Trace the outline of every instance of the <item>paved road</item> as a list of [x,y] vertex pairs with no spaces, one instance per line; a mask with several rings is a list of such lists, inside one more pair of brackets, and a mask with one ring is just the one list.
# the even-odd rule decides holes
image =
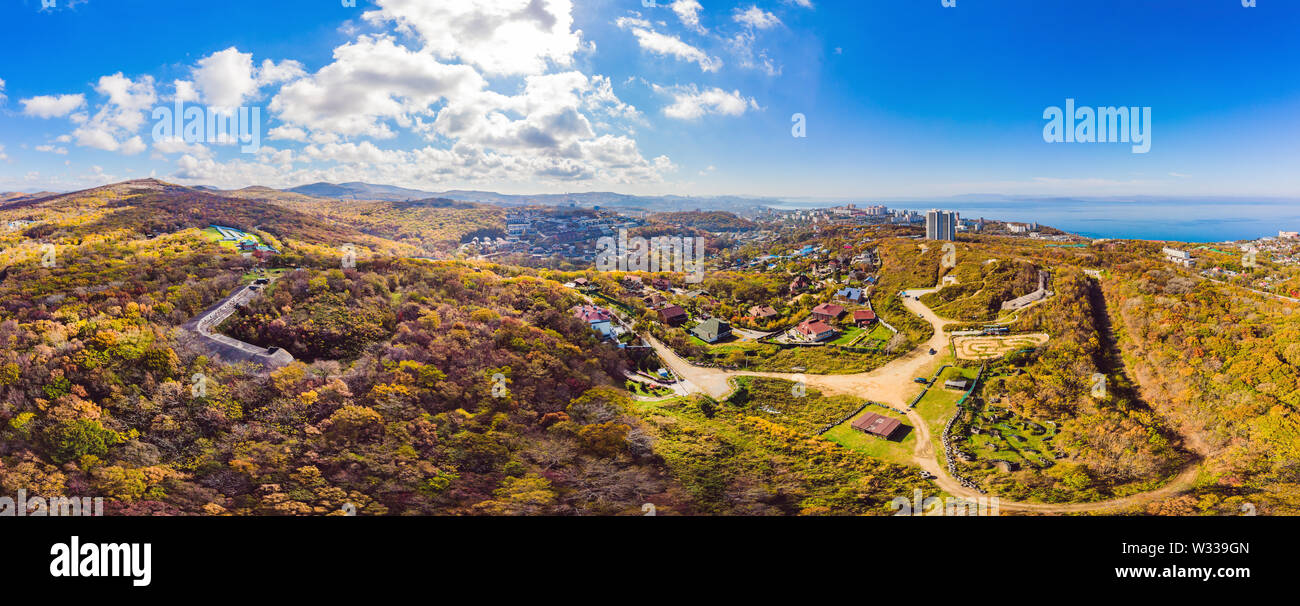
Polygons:
[[[290,353],[282,349],[272,353],[268,350],[213,331],[218,326],[235,312],[238,305],[242,305],[260,295],[261,289],[254,290],[250,284],[237,289],[217,304],[202,312],[184,326],[199,335],[200,341],[214,354],[229,362],[249,361],[261,364],[268,369],[278,368],[293,362],[294,358]],[[269,284],[261,288],[268,288]]]
[[[733,389],[730,379],[743,376],[766,377],[802,382],[828,395],[846,394],[883,403],[904,410],[917,389],[914,377],[931,375],[938,365],[937,357],[929,354],[929,348],[941,352],[947,347],[948,338],[943,329],[951,320],[941,318],[916,298],[938,289],[905,291],[904,303],[907,309],[920,315],[934,326],[934,336],[907,354],[871,372],[843,375],[824,375],[725,370],[695,366],[652,337],[646,337],[665,365],[689,384],[685,388],[692,393],[704,393],[719,399],[727,397]],[[1087,503],[1055,504],[999,501],[999,509],[1043,513],[1072,513],[1101,511],[1133,507],[1176,494],[1191,487],[1197,476],[1200,460],[1193,460],[1171,481],[1159,489],[1113,500]],[[954,496],[973,498],[985,495],[963,486],[947,472],[942,453],[936,452],[928,423],[915,410],[908,410],[907,416],[916,434],[916,446],[913,454],[914,462],[935,477],[934,482],[944,491]]]

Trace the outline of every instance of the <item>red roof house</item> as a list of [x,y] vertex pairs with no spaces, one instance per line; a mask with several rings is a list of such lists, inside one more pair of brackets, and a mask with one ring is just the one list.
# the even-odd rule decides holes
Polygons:
[[813,319],[808,319],[798,325],[795,330],[806,339],[813,341],[820,341],[834,337],[837,331],[833,328],[819,320]]
[[832,321],[837,319],[845,313],[845,308],[841,305],[830,303],[824,303],[815,307],[811,312],[813,317],[823,321]]
[[574,308],[574,313],[575,317],[587,323],[607,322],[612,319],[611,313],[607,310],[602,308],[589,305],[581,305]]
[[658,310],[658,314],[662,323],[672,326],[676,326],[686,322],[688,318],[687,312],[680,305],[669,305]]
[[877,320],[876,314],[872,311],[868,310],[857,310],[853,312],[853,320],[855,325],[860,327],[869,326]]

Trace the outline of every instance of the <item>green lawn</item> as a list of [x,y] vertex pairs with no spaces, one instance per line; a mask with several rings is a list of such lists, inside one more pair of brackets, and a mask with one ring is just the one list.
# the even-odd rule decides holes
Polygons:
[[[864,433],[851,427],[852,419],[834,427],[825,433],[824,437],[847,448],[866,454],[875,458],[903,465],[915,465],[912,456],[916,442],[916,433],[913,428],[900,442],[894,442]],[[860,414],[875,413],[897,419],[910,426],[910,422],[903,416],[878,406],[869,406]]]
[[[982,434],[971,434],[966,441],[966,448],[980,460],[1003,459],[1024,465],[1051,466],[1055,464],[1054,449],[1051,444],[1051,439],[1057,432],[1057,427],[1051,423],[1041,423],[1019,416],[1005,408],[987,405],[974,416],[975,424],[983,428]],[[994,428],[1001,432],[1001,437],[995,437],[989,434]],[[991,420],[996,416],[1001,418],[997,421]],[[1038,454],[1025,451],[1036,450]]]
[[[942,436],[943,430],[949,419],[957,413],[957,402],[965,392],[956,390],[947,389],[942,386],[948,379],[964,378],[973,380],[979,373],[979,368],[968,368],[948,367],[917,405],[915,409],[926,421],[930,431],[935,452],[942,453]],[[952,363],[951,354],[946,354],[937,361],[940,365]],[[922,386],[918,384],[918,393]]]
[[234,250],[237,249],[236,243],[232,241],[224,241],[220,233],[214,228],[209,227],[201,230],[201,234],[210,241],[218,243],[220,246]]
[[672,394],[672,390],[668,388],[652,386],[638,381],[626,380],[624,385],[628,390],[637,395],[649,397],[666,397]]
[[887,342],[892,338],[895,333],[883,325],[877,322],[869,334],[868,339]]
[[259,278],[278,278],[288,271],[282,268],[268,269],[263,273],[256,271],[251,271],[247,272],[240,278],[243,283],[250,283]]
[[864,331],[864,329],[856,327],[852,327],[847,329],[837,338],[830,342],[831,344],[838,345],[848,345],[860,336]]

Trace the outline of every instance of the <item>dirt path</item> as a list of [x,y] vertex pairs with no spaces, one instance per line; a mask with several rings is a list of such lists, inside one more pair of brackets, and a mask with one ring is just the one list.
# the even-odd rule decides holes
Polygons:
[[[849,395],[884,403],[901,410],[906,409],[908,397],[916,391],[915,377],[931,375],[938,364],[938,356],[928,354],[930,349],[942,352],[948,345],[948,338],[943,329],[951,320],[941,318],[916,298],[938,289],[905,290],[904,306],[931,323],[936,331],[930,339],[907,354],[865,374],[827,375],[725,370],[695,366],[652,337],[645,337],[665,365],[687,383],[686,390],[691,393],[704,393],[718,399],[726,398],[733,389],[731,378],[746,376],[774,378],[801,382],[828,395]],[[1031,503],[1000,500],[999,507],[1004,510],[1043,513],[1082,513],[1134,507],[1179,493],[1191,487],[1197,477],[1200,459],[1191,462],[1169,483],[1155,490],[1106,501],[1066,504]],[[914,410],[907,410],[907,416],[917,434],[913,456],[915,463],[935,477],[934,482],[944,491],[954,496],[972,498],[986,495],[964,487],[948,473],[942,454],[935,451],[929,423]]]

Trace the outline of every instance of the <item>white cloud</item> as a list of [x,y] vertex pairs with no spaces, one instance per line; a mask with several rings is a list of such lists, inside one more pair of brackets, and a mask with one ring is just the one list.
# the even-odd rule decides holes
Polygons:
[[303,142],[308,141],[307,133],[303,128],[288,126],[280,126],[270,130],[268,134],[268,139],[275,140],[285,140]]
[[199,100],[200,96],[193,81],[185,80],[175,80],[173,84],[174,86],[174,94],[173,98],[184,103],[194,102]]
[[672,11],[676,14],[680,22],[687,28],[702,34],[707,32],[706,28],[702,27],[699,18],[699,14],[702,9],[702,7],[698,0],[675,0],[670,7]]
[[159,139],[153,142],[152,147],[156,156],[175,154],[188,154],[203,157],[207,157],[211,155],[211,150],[207,146],[200,143],[187,143],[182,138],[173,136],[173,137]]
[[742,10],[737,8],[733,16],[733,20],[739,23],[758,29],[768,29],[781,24],[781,21],[773,14],[760,9],[756,5],[752,5],[747,9]]
[[4,145],[0,143],[0,160],[4,160],[7,159],[7,156],[4,152]]
[[487,84],[470,66],[441,64],[430,55],[398,46],[390,36],[362,36],[359,40],[334,49],[334,62],[311,75],[284,86],[272,100],[269,107],[286,123],[319,132],[343,136],[369,136],[377,138],[391,138],[394,134],[387,120],[409,125],[413,115],[429,113],[432,104],[448,97],[461,98],[478,94]]
[[738,58],[741,66],[750,69],[757,69],[771,76],[779,75],[783,70],[768,55],[766,50],[755,51],[755,35],[753,30],[747,30],[736,35],[727,41],[727,45]]
[[800,7],[809,9],[813,9],[814,7],[812,0],[782,0],[787,4],[791,4],[796,5]]
[[0,104],[3,104],[7,99],[4,93],[5,83],[4,79],[0,79]]
[[130,155],[134,155],[144,151],[147,149],[147,145],[143,141],[141,137],[137,135],[122,143],[120,149],[123,154]]
[[380,9],[366,12],[362,17],[371,24],[396,23],[398,31],[416,34],[424,43],[426,50],[443,59],[460,60],[490,75],[524,75],[544,73],[549,63],[559,66],[570,66],[574,54],[582,48],[581,31],[572,30],[572,0],[466,0],[444,1],[414,0],[375,0]]
[[24,107],[23,114],[41,118],[49,118],[64,117],[81,107],[85,104],[85,96],[81,94],[70,95],[48,96],[37,96],[32,98],[19,100]]
[[256,78],[259,86],[265,86],[293,80],[305,76],[305,68],[300,62],[292,60],[285,60],[278,64],[269,59],[265,59],[257,71]]
[[700,91],[694,85],[682,87],[662,87],[655,84],[654,89],[657,93],[670,95],[673,99],[673,103],[664,109],[664,115],[673,118],[685,120],[695,120],[707,115],[740,116],[750,109],[758,110],[759,106],[753,98],[746,98],[738,91],[729,92],[716,87]]
[[[77,130],[50,141],[133,154],[149,149],[150,157],[175,162],[171,180],[230,187],[258,184],[285,186],[317,181],[377,181],[434,189],[444,184],[560,189],[573,181],[593,181],[611,185],[657,183],[677,168],[666,155],[646,159],[633,136],[635,126],[647,123],[641,111],[620,99],[614,83],[603,75],[576,71],[575,57],[589,48],[573,25],[571,0],[459,0],[455,1],[375,0],[377,8],[364,14],[371,33],[356,35],[334,49],[330,60],[310,73],[295,61],[255,63],[253,55],[232,47],[202,57],[182,79],[170,81],[171,98],[222,108],[244,106],[266,94],[270,126],[263,140],[291,142],[282,150],[264,144],[256,154],[238,154],[222,147],[173,140],[152,141],[143,130],[149,109],[159,98],[148,75],[133,81],[120,74],[102,77],[96,90],[105,97],[100,105],[69,115]],[[694,61],[715,70],[721,63],[701,52]],[[424,137],[425,143],[392,142],[400,133]]]
[[202,101],[212,107],[226,109],[241,107],[245,100],[257,92],[257,83],[254,77],[251,53],[240,53],[234,46],[200,59],[193,71],[193,83]]
[[68,155],[68,150],[64,147],[49,145],[40,145],[35,147],[35,151],[58,154],[59,155]]
[[303,67],[298,61],[287,60],[277,64],[269,58],[263,61],[260,68],[254,68],[251,53],[241,53],[234,46],[201,58],[192,70],[193,82],[177,81],[177,96],[184,100],[197,92],[204,103],[219,110],[227,111],[243,106],[250,100],[257,97],[262,87],[299,78],[304,75]]
[[697,63],[703,72],[716,72],[723,66],[722,61],[716,57],[710,56],[703,51],[673,36],[659,33],[650,28],[648,23],[644,20],[624,17],[619,19],[615,22],[620,28],[630,30],[636,38],[640,47],[644,50],[663,56],[670,56],[685,61]]
[[120,73],[101,77],[95,89],[101,95],[109,98],[93,116],[74,114],[71,118],[80,125],[72,134],[78,145],[110,151],[121,151],[129,155],[144,151],[146,147],[139,135],[134,135],[145,123],[147,110],[156,103],[157,97],[152,76],[144,76],[134,82]]

